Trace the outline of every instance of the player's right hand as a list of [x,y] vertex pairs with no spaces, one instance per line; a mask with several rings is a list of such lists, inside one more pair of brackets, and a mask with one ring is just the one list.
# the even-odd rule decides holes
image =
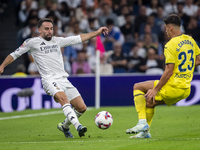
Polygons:
[[154,89],[149,89],[145,95],[144,96],[146,99],[146,101],[151,101],[149,100],[153,99],[153,103],[155,103],[155,96],[157,95],[157,91]]

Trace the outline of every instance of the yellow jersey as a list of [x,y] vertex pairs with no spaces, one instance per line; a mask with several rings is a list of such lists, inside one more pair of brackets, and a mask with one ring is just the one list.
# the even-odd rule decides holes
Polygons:
[[165,60],[165,64],[168,64],[173,63],[174,65],[173,75],[170,78],[167,83],[168,85],[179,88],[188,88],[191,86],[190,83],[193,77],[193,74],[195,66],[196,56],[200,54],[200,50],[196,43],[192,37],[184,34],[181,34],[181,35],[174,37],[166,44],[164,50]]

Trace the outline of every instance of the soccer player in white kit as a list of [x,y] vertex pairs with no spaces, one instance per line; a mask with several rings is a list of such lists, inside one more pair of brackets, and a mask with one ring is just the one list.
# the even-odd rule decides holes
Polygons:
[[[51,19],[45,18],[38,21],[38,28],[40,35],[39,37],[36,37],[25,40],[23,44],[17,49],[6,57],[2,64],[0,66],[0,74],[3,73],[5,67],[11,63],[20,56],[25,53],[29,51],[32,56],[40,74],[42,79],[42,84],[44,89],[46,93],[52,96],[56,102],[59,102],[62,106],[63,111],[66,118],[65,120],[57,125],[57,128],[64,133],[65,137],[70,138],[74,138],[69,129],[70,125],[73,124],[77,131],[80,137],[84,136],[87,129],[85,126],[81,125],[78,119],[86,110],[87,108],[80,94],[77,89],[73,86],[67,78],[70,75],[64,70],[64,66],[63,59],[61,51],[61,47],[65,47],[71,45],[81,43],[101,34],[108,34],[108,30],[107,27],[102,27],[95,31],[90,33],[82,34],[77,36],[65,37],[57,37],[53,36],[53,23]],[[73,107],[73,110],[70,105],[70,103]]]

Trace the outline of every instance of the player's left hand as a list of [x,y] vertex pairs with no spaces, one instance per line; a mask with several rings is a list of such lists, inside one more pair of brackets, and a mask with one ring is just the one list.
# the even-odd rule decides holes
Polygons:
[[100,35],[103,33],[104,35],[108,34],[108,28],[106,27],[102,27],[97,30],[99,36]]
[[149,100],[153,99],[153,104],[155,101],[155,96],[157,95],[157,91],[155,89],[151,89],[149,90],[148,90],[146,94],[144,96],[146,99],[146,101],[151,101]]

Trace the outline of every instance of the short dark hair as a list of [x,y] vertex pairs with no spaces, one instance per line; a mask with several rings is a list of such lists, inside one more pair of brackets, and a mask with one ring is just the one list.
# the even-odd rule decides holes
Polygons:
[[163,19],[166,25],[168,24],[172,24],[180,27],[181,25],[181,19],[178,15],[174,14],[172,14],[170,15],[164,19]]
[[39,28],[40,28],[43,22],[51,22],[53,25],[53,21],[49,18],[44,18],[40,20],[39,20],[37,25],[38,27]]

